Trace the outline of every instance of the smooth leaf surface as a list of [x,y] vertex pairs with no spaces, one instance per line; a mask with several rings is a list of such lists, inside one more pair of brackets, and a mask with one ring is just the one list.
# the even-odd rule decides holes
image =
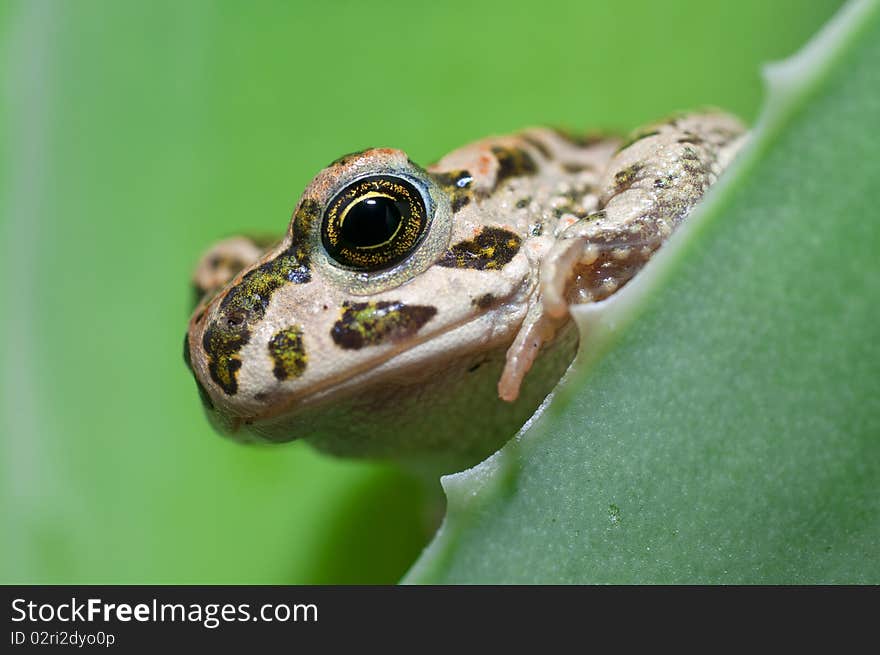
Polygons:
[[875,206],[880,172],[880,13],[874,1],[849,4],[797,57],[769,69],[769,98],[749,148],[688,224],[633,284],[604,305],[578,311],[583,349],[571,375],[540,417],[514,441],[476,469],[444,479],[450,506],[444,527],[405,580],[414,583],[880,583],[880,305],[880,221]]

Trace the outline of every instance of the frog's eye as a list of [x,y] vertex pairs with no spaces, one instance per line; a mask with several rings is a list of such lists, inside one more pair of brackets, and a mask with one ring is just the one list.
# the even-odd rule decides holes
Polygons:
[[329,256],[343,266],[361,271],[373,271],[389,267],[407,257],[419,243],[428,222],[423,197],[413,184],[401,177],[386,175],[376,175],[360,179],[346,187],[333,198],[325,212],[322,227],[322,242]]

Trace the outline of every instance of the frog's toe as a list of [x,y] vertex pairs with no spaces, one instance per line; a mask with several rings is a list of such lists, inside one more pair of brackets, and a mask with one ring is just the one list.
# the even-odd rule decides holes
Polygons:
[[541,302],[536,302],[530,309],[511,346],[507,349],[505,365],[498,383],[498,394],[501,399],[511,403],[517,400],[523,380],[535,361],[543,345],[551,341],[555,335],[560,321],[544,313]]

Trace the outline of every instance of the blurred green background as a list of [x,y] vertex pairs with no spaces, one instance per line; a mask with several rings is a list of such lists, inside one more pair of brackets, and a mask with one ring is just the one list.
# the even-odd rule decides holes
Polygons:
[[399,146],[424,165],[471,139],[537,124],[627,129],[677,110],[715,104],[752,121],[761,105],[760,63],[791,54],[836,10],[837,0],[672,1],[499,3],[327,2],[321,3],[145,2],[21,1],[0,4],[0,144],[0,234],[3,256],[0,407],[0,556],[3,583],[333,583],[396,582],[428,540],[420,485],[387,465],[327,459],[301,444],[265,448],[241,446],[214,435],[206,422],[180,351],[190,303],[189,271],[204,246],[235,232],[281,232],[302,188],[319,169],[341,154],[374,145]]

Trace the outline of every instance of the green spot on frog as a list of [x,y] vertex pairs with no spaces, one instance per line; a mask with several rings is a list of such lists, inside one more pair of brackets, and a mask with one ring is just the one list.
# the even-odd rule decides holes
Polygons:
[[290,247],[274,259],[262,264],[245,275],[238,284],[231,288],[221,302],[218,315],[209,325],[202,339],[204,349],[209,359],[208,367],[211,378],[227,395],[234,395],[238,391],[237,373],[242,364],[239,352],[250,340],[252,330],[263,318],[273,293],[287,283],[302,284],[310,281],[309,257],[306,236],[312,223],[317,218],[318,206],[312,201],[304,201],[294,217],[292,224],[292,242]]
[[268,342],[269,353],[274,363],[273,371],[276,378],[281,381],[301,376],[305,372],[308,360],[302,338],[303,330],[298,326],[291,326],[278,331]]
[[352,303],[347,302],[343,304],[343,311],[340,318],[331,329],[331,336],[335,343],[345,350],[356,350],[366,346],[378,345],[388,340],[395,340],[412,336],[437,313],[437,309],[432,306],[409,305],[396,301],[380,301],[378,302]]

